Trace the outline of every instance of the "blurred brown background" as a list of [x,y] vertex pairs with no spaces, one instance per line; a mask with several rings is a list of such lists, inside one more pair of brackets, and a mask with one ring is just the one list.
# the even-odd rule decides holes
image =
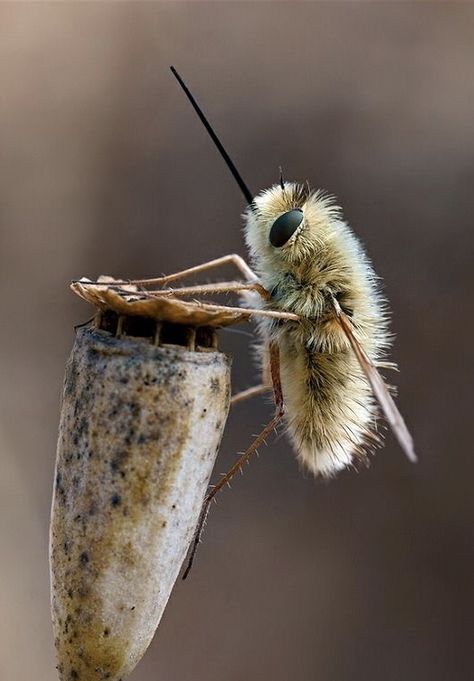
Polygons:
[[[73,341],[73,324],[85,320],[91,311],[68,291],[67,281],[80,275],[152,276],[234,251],[244,254],[240,217],[243,199],[170,74],[170,62],[182,70],[253,190],[273,184],[281,163],[289,179],[307,180],[336,194],[384,280],[398,337],[393,355],[401,367],[399,404],[414,432],[421,462],[410,467],[391,437],[368,471],[344,474],[327,486],[301,474],[284,436],[264,450],[213,511],[192,579],[177,584],[153,645],[130,680],[184,680],[415,681],[471,678],[474,551],[472,529],[474,517],[471,397],[472,291],[474,144],[474,6],[469,4],[248,3],[92,4],[2,4],[0,8],[0,278],[2,299],[0,446],[0,679],[56,681],[48,600],[47,531],[63,368]],[[269,415],[271,407],[259,400],[235,408],[216,471],[224,471]],[[235,388],[245,388],[255,382],[247,338],[225,333],[222,344],[234,354]]]

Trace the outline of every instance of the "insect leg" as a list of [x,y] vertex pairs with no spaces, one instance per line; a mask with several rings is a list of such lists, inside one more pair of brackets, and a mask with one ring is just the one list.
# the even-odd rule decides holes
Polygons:
[[259,384],[261,385],[254,386],[247,389],[239,392],[235,394],[231,397],[231,406],[245,400],[264,393],[269,391],[271,388],[271,386],[267,384]]
[[229,264],[234,264],[247,281],[258,281],[258,277],[248,265],[242,257],[237,254],[229,254],[219,258],[194,266],[185,270],[153,280],[142,280],[133,283],[150,283],[154,281],[162,283],[182,278],[193,274],[197,274],[211,269]]
[[236,307],[220,305],[216,305],[211,303],[199,303],[199,301],[194,301],[204,309],[208,309],[214,311],[223,312],[228,311],[241,313],[241,315],[247,317],[258,316],[286,320],[299,321],[300,317],[296,314],[277,310],[266,310],[250,308]]
[[176,288],[171,288],[146,291],[151,294],[165,296],[183,296],[200,295],[222,293],[235,293],[252,290],[258,292],[263,299],[269,299],[269,292],[258,282],[251,282],[247,283],[234,281],[228,282],[218,282],[211,284],[207,284]]
[[248,448],[231,468],[211,490],[206,496],[203,504],[186,569],[183,574],[183,580],[186,579],[192,567],[198,546],[201,540],[205,522],[209,513],[211,503],[216,495],[234,476],[237,472],[241,471],[243,466],[257,450],[259,446],[265,442],[265,440],[278,424],[284,414],[284,406],[280,375],[279,349],[276,343],[271,343],[269,348],[270,356],[270,365],[274,395],[276,408],[274,416],[271,420],[254,440]]
[[[237,254],[229,254],[218,258],[172,274],[150,279],[126,280],[116,280],[112,284],[121,285],[127,285],[131,284],[136,285],[151,285],[155,284],[162,285],[174,280],[181,279],[188,276],[201,273],[217,267],[234,264],[248,282],[258,282],[258,277],[251,269],[242,257]],[[85,282],[81,281],[80,283],[88,285],[98,285],[102,284],[107,285],[107,282]]]
[[73,326],[74,330],[77,330],[93,322],[95,318],[95,315],[87,320],[81,323],[77,324]]

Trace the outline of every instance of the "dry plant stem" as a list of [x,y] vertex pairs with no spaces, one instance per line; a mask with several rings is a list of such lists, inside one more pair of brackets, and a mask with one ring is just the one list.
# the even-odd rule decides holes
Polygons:
[[66,373],[59,434],[56,478],[51,527],[51,577],[53,620],[60,681],[119,681],[132,671],[152,638],[193,537],[227,418],[230,388],[230,361],[218,351],[194,352],[180,346],[166,347],[150,344],[148,339],[121,337],[118,324],[116,337],[100,330],[79,329]]
[[278,347],[275,343],[271,343],[269,349],[271,374],[276,408],[274,416],[239,459],[232,467],[211,490],[206,496],[199,519],[187,566],[183,574],[182,580],[187,578],[192,567],[198,546],[201,540],[204,527],[210,508],[211,503],[219,491],[230,482],[237,472],[242,471],[244,465],[257,450],[260,445],[264,443],[267,437],[276,427],[284,414],[284,406],[280,376],[280,370],[279,351]]

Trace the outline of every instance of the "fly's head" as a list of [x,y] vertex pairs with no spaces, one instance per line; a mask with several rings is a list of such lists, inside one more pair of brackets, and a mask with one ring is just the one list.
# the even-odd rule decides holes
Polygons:
[[271,272],[294,274],[299,277],[311,274],[317,264],[325,262],[327,253],[331,246],[332,225],[340,220],[340,210],[334,203],[333,199],[320,191],[313,192],[307,185],[287,182],[280,185],[275,185],[257,195],[252,202],[244,215],[246,240],[254,266],[263,277]]

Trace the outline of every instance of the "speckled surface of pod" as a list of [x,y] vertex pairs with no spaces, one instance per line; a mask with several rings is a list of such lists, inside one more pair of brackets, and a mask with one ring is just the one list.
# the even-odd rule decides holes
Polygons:
[[60,681],[119,681],[132,671],[152,639],[189,546],[220,443],[229,408],[230,360],[218,351],[192,352],[183,347],[158,347],[142,339],[117,338],[102,331],[84,329],[78,332],[66,372],[59,433],[51,526],[51,568],[52,614]]

